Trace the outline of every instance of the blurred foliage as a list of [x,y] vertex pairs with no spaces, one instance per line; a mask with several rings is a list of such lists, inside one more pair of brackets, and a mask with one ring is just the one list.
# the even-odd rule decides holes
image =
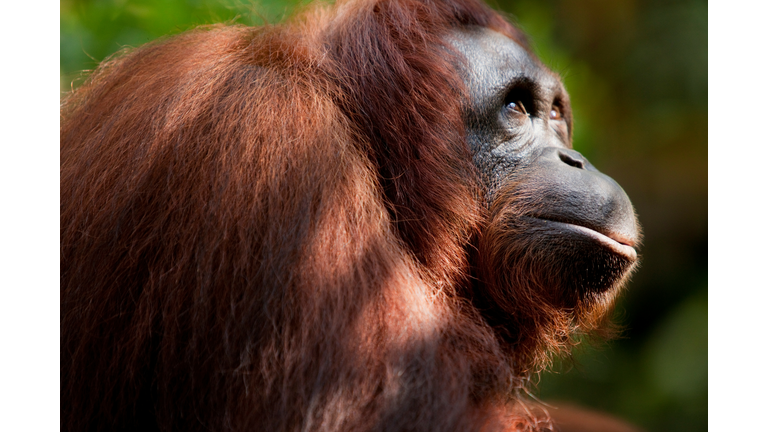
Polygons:
[[[705,431],[707,425],[707,1],[703,0],[491,0],[492,6],[505,12],[531,36],[535,50],[543,61],[562,76],[571,95],[575,117],[575,147],[604,172],[616,179],[632,198],[646,235],[641,252],[642,263],[617,308],[616,319],[626,327],[622,338],[597,347],[585,346],[577,350],[572,361],[557,362],[553,372],[541,374],[537,393],[543,400],[573,402],[617,415],[653,431]],[[62,92],[83,81],[81,71],[93,69],[101,60],[125,46],[136,46],[161,36],[177,33],[203,23],[234,22],[252,25],[278,21],[305,0],[159,0],[61,0],[61,72]]]

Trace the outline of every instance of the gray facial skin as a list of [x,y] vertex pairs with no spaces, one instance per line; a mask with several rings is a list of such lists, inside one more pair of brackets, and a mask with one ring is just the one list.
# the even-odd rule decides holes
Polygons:
[[[465,107],[468,130],[468,141],[475,163],[480,169],[487,186],[497,186],[509,172],[525,162],[532,160],[531,153],[541,147],[571,148],[571,113],[568,95],[558,77],[542,65],[539,60],[530,56],[527,51],[507,37],[490,29],[477,27],[457,32],[453,35],[452,44],[468,60],[462,69],[470,98]],[[522,103],[526,114],[509,109],[508,102]],[[550,111],[556,106],[561,113],[561,119],[550,119]],[[509,96],[518,100],[507,100]],[[492,196],[495,188],[490,187]]]
[[490,207],[500,193],[514,193],[532,198],[536,205],[521,205],[525,216],[535,219],[536,229],[561,230],[567,225],[574,238],[582,236],[585,228],[608,237],[619,244],[619,253],[635,260],[635,251],[631,248],[639,237],[634,211],[628,197],[614,180],[598,171],[580,154],[572,149],[572,117],[568,96],[559,78],[513,40],[490,29],[470,27],[452,33],[450,41],[467,61],[458,66],[468,91],[468,100],[463,102],[469,148],[486,188],[486,200]]

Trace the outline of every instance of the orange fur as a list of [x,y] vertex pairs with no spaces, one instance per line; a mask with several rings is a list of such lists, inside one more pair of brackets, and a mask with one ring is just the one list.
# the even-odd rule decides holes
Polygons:
[[[287,24],[260,28],[210,26],[151,43],[104,62],[85,84],[63,102],[61,128],[61,430],[479,430],[547,430],[546,413],[525,409],[521,392],[534,363],[560,342],[536,326],[520,326],[530,344],[504,342],[469,299],[475,283],[469,257],[489,226],[476,171],[467,152],[459,106],[464,90],[454,68],[457,60],[443,38],[451,28],[464,25],[490,26],[525,44],[520,32],[477,1],[361,0],[311,10]],[[528,320],[558,321],[558,311],[523,285],[513,300],[536,306]],[[502,237],[482,244],[495,250],[504,246]]]

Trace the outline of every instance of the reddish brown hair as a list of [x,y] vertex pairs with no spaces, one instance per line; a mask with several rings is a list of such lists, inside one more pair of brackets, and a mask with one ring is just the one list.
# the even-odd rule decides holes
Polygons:
[[468,154],[459,107],[463,89],[455,70],[458,59],[444,40],[451,28],[474,25],[491,27],[523,43],[520,32],[476,0],[365,0],[339,3],[331,9],[313,8],[286,25],[258,28],[212,26],[157,41],[107,61],[63,103],[61,129],[61,417],[62,430],[460,430],[536,428],[536,415],[515,403],[529,367],[500,340],[469,300],[469,252],[486,221],[477,176]]

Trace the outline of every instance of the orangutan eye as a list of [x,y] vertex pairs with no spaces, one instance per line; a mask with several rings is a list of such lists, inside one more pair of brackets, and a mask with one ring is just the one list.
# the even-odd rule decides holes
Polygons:
[[562,114],[560,108],[557,106],[553,106],[550,111],[549,116],[550,120],[562,120]]
[[522,115],[529,116],[532,112],[528,110],[534,107],[534,99],[532,90],[533,84],[524,79],[518,82],[515,82],[507,92],[504,98],[504,105],[506,114]]
[[521,114],[526,115],[527,115],[527,111],[525,107],[522,102],[518,101],[513,101],[515,102],[511,102],[507,103],[506,108],[509,111],[514,111]]

